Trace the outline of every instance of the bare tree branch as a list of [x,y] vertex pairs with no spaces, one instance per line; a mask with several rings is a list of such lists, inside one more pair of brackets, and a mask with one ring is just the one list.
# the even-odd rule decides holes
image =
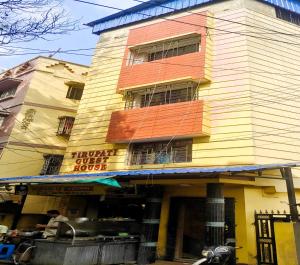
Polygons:
[[40,38],[45,39],[47,36],[64,34],[78,29],[78,21],[72,21],[69,17],[69,15],[63,7],[59,0],[0,0],[0,45],[16,42],[23,41],[25,42]]

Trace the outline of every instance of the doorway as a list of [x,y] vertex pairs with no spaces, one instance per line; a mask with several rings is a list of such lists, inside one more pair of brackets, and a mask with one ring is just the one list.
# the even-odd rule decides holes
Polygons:
[[[168,260],[193,260],[198,258],[201,256],[201,252],[206,244],[205,239],[205,234],[206,198],[200,198],[172,197],[170,203],[170,208],[168,225],[167,244],[166,254]],[[225,241],[234,241],[235,237],[235,219],[234,198],[225,198]]]

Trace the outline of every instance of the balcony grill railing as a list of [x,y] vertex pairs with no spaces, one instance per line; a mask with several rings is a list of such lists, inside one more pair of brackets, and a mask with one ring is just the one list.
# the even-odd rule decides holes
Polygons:
[[140,108],[151,106],[155,106],[169,104],[184,102],[196,100],[198,99],[198,89],[193,85],[187,85],[186,87],[178,89],[174,89],[172,85],[170,85],[165,87],[163,91],[158,92],[136,93],[131,93],[127,95],[125,105],[125,109]]
[[168,146],[168,142],[160,143],[162,142],[154,143],[138,144],[134,144],[132,147],[130,163],[132,165],[154,164],[158,164],[177,163],[191,162],[192,158],[192,140],[185,140],[183,141],[176,141],[173,143],[171,142]]

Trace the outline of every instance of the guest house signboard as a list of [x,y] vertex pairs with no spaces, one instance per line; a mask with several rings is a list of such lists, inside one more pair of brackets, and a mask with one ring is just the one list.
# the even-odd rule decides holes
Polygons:
[[75,160],[75,163],[73,171],[77,172],[96,171],[104,171],[108,169],[108,166],[110,158],[117,155],[117,149],[104,149],[104,150],[82,151],[78,152],[74,152],[71,154],[73,159]]

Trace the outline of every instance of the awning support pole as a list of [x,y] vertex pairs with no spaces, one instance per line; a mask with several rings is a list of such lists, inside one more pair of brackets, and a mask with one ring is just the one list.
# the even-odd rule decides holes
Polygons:
[[285,180],[287,189],[289,204],[291,216],[291,219],[294,224],[293,226],[294,230],[295,243],[296,247],[297,259],[297,264],[300,265],[300,224],[299,220],[298,213],[296,198],[293,180],[292,171],[290,167],[286,168],[282,168],[281,171],[282,176]]
[[144,265],[154,263],[156,259],[157,244],[160,220],[161,209],[163,194],[163,187],[158,185],[148,188],[146,196],[146,202],[143,219],[143,224],[141,234],[141,239],[139,248],[138,252],[137,265]]
[[26,195],[21,195],[21,199],[18,206],[17,211],[14,216],[13,221],[11,227],[12,230],[16,229],[19,221],[20,221],[20,219],[22,215],[23,208],[27,197],[27,193]]
[[220,184],[209,183],[207,186],[206,210],[206,246],[215,246],[224,245],[224,238],[225,216],[225,209],[224,188],[224,184]]

